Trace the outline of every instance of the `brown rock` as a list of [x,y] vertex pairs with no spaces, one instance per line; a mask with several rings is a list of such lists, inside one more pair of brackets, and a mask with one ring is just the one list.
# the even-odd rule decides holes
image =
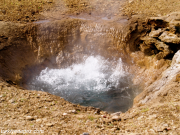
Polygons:
[[119,115],[123,112],[115,112],[117,113],[112,113],[111,116],[121,116]]
[[63,113],[63,116],[67,116],[68,114],[67,113]]
[[174,53],[172,52],[174,51],[170,50],[169,46],[162,42],[157,40],[154,38],[149,37],[145,37],[140,39],[144,41],[143,44],[140,45],[140,47],[141,51],[145,53],[146,55],[150,55],[157,54],[157,58],[158,60],[166,57],[170,54]]
[[78,114],[77,113],[77,111],[75,110],[69,110],[68,113]]
[[176,77],[175,81],[178,82],[180,82],[180,74],[177,74]]
[[53,0],[47,0],[47,3],[53,3]]
[[34,117],[32,116],[26,116],[26,120],[30,120],[30,121],[34,120]]
[[91,135],[89,133],[85,132],[81,135]]
[[106,118],[106,116],[104,115],[100,115],[104,118]]
[[37,119],[36,121],[37,123],[41,123],[42,121],[42,119]]
[[114,121],[118,121],[122,119],[118,116],[113,116],[111,119]]
[[163,32],[159,38],[160,40],[166,43],[179,44],[180,44],[180,36],[179,38],[176,34],[170,33],[166,31],[164,32]]
[[151,37],[158,37],[162,34],[164,30],[163,29],[160,29],[152,31],[149,33],[150,38]]
[[15,101],[16,100],[13,99],[9,100],[9,103],[14,103]]
[[46,126],[51,127],[55,124],[52,123],[47,123]]

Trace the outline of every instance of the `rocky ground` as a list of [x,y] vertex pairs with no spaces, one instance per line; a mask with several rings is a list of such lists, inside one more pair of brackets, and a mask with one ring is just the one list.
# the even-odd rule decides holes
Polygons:
[[[134,99],[134,106],[125,113],[120,113],[110,114],[91,107],[84,107],[70,103],[59,97],[43,92],[25,90],[11,82],[7,83],[2,80],[0,83],[0,125],[1,134],[11,134],[9,133],[5,133],[7,129],[13,131],[18,130],[32,130],[31,134],[37,132],[40,134],[81,134],[85,135],[92,134],[114,134],[123,135],[130,134],[134,135],[145,134],[169,134],[176,135],[180,134],[180,85],[179,72],[180,55],[177,51],[179,48],[180,39],[179,41],[179,0],[160,0],[156,1],[150,0],[143,1],[135,0],[131,0],[123,2],[115,0],[103,1],[94,0],[92,1],[76,1],[70,0],[58,1],[49,0],[45,1],[39,2],[8,1],[0,3],[0,21],[8,21],[21,23],[21,27],[24,28],[24,24],[40,20],[48,19],[49,20],[65,19],[72,15],[77,17],[81,16],[96,17],[104,17],[111,18],[115,17],[117,21],[122,16],[128,19],[135,18],[132,22],[131,32],[129,38],[132,38],[133,46],[129,42],[130,48],[133,52],[131,55],[134,60],[144,74],[141,80],[134,79],[134,82],[140,82],[145,78],[144,91]],[[155,16],[159,16],[159,18],[146,18],[150,20],[140,24],[137,20],[142,16],[150,17]],[[4,52],[6,48],[3,43],[8,39],[0,34],[0,42]],[[20,35],[21,39],[25,39],[25,35]],[[13,33],[8,40],[13,40]],[[141,77],[142,73],[138,72]],[[9,42],[9,46],[13,43]],[[170,14],[176,11],[177,13]],[[0,32],[3,34],[7,32]]]
[[[111,129],[113,126],[115,129],[119,126],[111,124],[111,120],[110,115],[104,112],[100,112],[100,110],[90,107],[80,107],[82,106],[72,104],[59,97],[54,96],[44,92],[30,91],[24,90],[19,88],[13,87],[6,83],[1,83],[1,93],[0,98],[1,96],[1,120],[0,124],[2,129],[5,130],[11,129],[14,130],[43,130],[44,134],[80,134],[86,132],[94,134],[99,134],[103,131],[104,133],[108,133],[107,129]],[[107,117],[108,122],[103,124],[103,117]],[[93,130],[96,128],[98,130]],[[113,130],[110,132],[114,132]]]
[[59,19],[66,18],[71,15],[77,15],[77,17],[82,15],[84,17],[93,17],[98,16],[103,17],[101,16],[105,17],[107,16],[109,18],[120,15],[122,14],[121,10],[121,6],[124,2],[124,0],[119,1],[119,0],[110,0],[105,1],[101,0],[91,0],[93,1],[85,0],[75,0],[77,1],[71,0],[41,0],[34,2],[35,1],[28,2],[24,2],[16,0],[13,1],[7,0],[4,2],[2,1],[0,5],[0,20],[3,21],[9,21],[25,23],[32,22],[39,20],[50,19]]
[[177,0],[157,0],[159,1],[153,0],[128,0],[126,4],[125,3],[125,7],[123,7],[123,9],[126,15],[130,16],[132,15],[136,15],[153,16],[164,16],[170,13],[174,12],[178,12],[179,10],[180,2]]
[[23,89],[16,86],[13,86],[7,83],[1,82],[0,85],[0,117],[1,121],[0,122],[1,134],[11,134],[6,131],[13,132],[11,131],[20,130],[26,132],[31,132],[31,134],[36,132],[44,134],[54,134],[52,135],[61,134],[94,134],[109,134],[125,135],[128,134],[136,135],[153,134],[167,134],[178,135],[180,131],[179,125],[180,113],[180,102],[179,98],[180,90],[180,85],[176,83],[174,88],[168,91],[160,102],[152,104],[148,104],[130,109],[130,110],[125,113],[119,113],[109,114],[106,112],[101,111],[92,107],[83,107],[78,105],[72,104],[59,97],[43,92],[23,90]]

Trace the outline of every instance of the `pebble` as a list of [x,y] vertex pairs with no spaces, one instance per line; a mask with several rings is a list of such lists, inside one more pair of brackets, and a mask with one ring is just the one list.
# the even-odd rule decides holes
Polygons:
[[163,132],[163,129],[159,127],[155,128],[156,132]]
[[6,14],[6,10],[4,10],[0,11],[4,14]]
[[72,113],[77,114],[77,111],[75,110],[69,110],[68,113]]
[[152,129],[150,129],[149,132],[154,132],[152,133],[156,132]]
[[49,120],[47,118],[43,118],[43,122],[47,122]]
[[121,119],[119,116],[113,116],[112,119],[113,120],[117,121]]
[[106,116],[104,115],[100,115],[104,118],[106,118]]
[[163,124],[164,127],[168,127],[170,125],[166,124]]
[[168,130],[171,130],[171,128],[169,127],[165,128]]
[[129,0],[130,5],[134,0]]
[[26,116],[26,120],[34,120],[34,117],[32,116]]
[[111,116],[121,116],[119,115],[123,112],[115,112],[117,113],[112,113]]
[[157,118],[157,115],[155,113],[154,115],[150,115],[148,119],[153,119]]
[[136,119],[139,120],[140,120],[144,117],[142,116],[141,116]]
[[9,100],[9,103],[14,103],[15,101],[16,100],[13,99]]
[[51,127],[55,124],[49,123],[47,123],[46,126]]
[[63,113],[63,116],[67,116],[68,114],[67,113]]
[[53,3],[53,0],[47,0],[47,3]]
[[113,131],[113,132],[117,130],[117,128],[112,128],[111,131]]
[[81,134],[84,135],[89,135],[91,134],[84,132],[86,133]]
[[37,123],[41,123],[42,121],[42,119],[37,119],[36,121]]

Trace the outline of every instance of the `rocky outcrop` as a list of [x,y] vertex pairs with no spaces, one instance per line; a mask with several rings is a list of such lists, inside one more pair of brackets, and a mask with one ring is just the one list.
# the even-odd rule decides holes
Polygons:
[[[101,55],[107,58],[112,59],[121,57],[125,60],[127,56],[123,48],[126,41],[122,33],[122,25],[116,25],[112,27],[111,25],[104,23],[98,23],[86,20],[72,19],[63,19],[65,20],[47,22],[41,23],[24,24],[0,22],[0,28],[4,31],[0,31],[0,66],[2,70],[0,72],[0,76],[5,80],[11,80],[12,82],[19,83],[22,78],[29,78],[30,75],[32,75],[32,71],[38,71],[48,66],[53,67],[66,67],[72,64],[82,60],[85,56],[90,55]],[[33,69],[28,69],[31,67]]]
[[[179,42],[180,36],[178,16],[180,16],[180,13],[173,13],[163,17],[153,17],[145,19],[142,19],[138,16],[134,16],[131,21],[129,27],[129,35],[126,37],[129,38],[128,42],[130,53],[130,55],[135,63],[139,66],[138,70],[137,66],[133,72],[135,74],[134,76],[133,83],[138,85],[142,87],[143,92],[135,98],[134,102],[134,106],[140,106],[146,104],[152,104],[152,102],[161,102],[169,99],[176,100],[171,97],[177,97],[174,91],[179,91],[177,90],[179,79],[179,73],[178,66],[173,66],[174,61],[175,57],[179,54],[180,44]],[[164,97],[168,95],[168,97]]]
[[[146,104],[152,101],[156,102],[161,100],[163,97],[164,96],[168,94],[169,89],[173,89],[173,87],[178,86],[179,79],[180,67],[180,51],[178,51],[174,56],[170,67],[162,73],[161,78],[156,81],[149,86],[150,87],[145,88],[145,89],[141,94],[136,97],[134,101],[135,105],[139,105]],[[176,96],[178,96],[177,94]]]
[[180,36],[179,38],[176,34],[168,32],[169,31],[166,31],[162,33],[159,37],[159,39],[163,42],[173,44],[180,44]]
[[[152,17],[148,19],[141,22],[142,21],[138,21],[135,30],[132,31],[130,39],[134,40],[133,39],[132,37],[135,37],[134,42],[135,42],[134,45],[136,46],[131,45],[130,48],[137,48],[135,49],[130,49],[133,51],[137,51],[138,49],[148,56],[153,56],[153,55],[158,59],[156,60],[165,59],[172,59],[173,55],[177,52],[178,49],[180,49],[180,33],[179,28],[180,20],[179,22],[177,18],[180,14],[180,13],[173,13],[169,15],[162,17]],[[144,27],[143,31],[141,30],[142,28],[140,27]],[[136,35],[133,33],[138,33],[141,35],[136,34]],[[137,16],[134,16],[134,18],[137,18]],[[147,25],[142,25],[145,24]]]
[[[180,51],[178,51],[180,48],[180,40],[179,23],[177,19],[180,13],[173,13],[169,15],[162,17],[149,18],[148,23],[151,28],[146,34],[139,38],[140,40],[138,45],[140,52],[135,51],[135,52],[131,54],[135,61],[139,66],[143,67],[142,70],[138,71],[137,74],[139,78],[138,79],[143,80],[145,83],[143,92],[135,98],[134,102],[134,106],[140,106],[146,104],[152,104],[152,102],[161,102],[177,96],[173,91],[177,91],[178,87],[180,67],[179,62]],[[140,82],[135,76],[134,82]],[[170,99],[173,100],[175,99]]]
[[159,60],[165,58],[169,55],[173,53],[173,52],[169,47],[169,46],[165,44],[165,43],[154,38],[149,37],[145,37],[140,39],[144,42],[141,44],[140,45],[140,50],[146,55],[156,55],[157,59]]
[[160,28],[157,30],[153,30],[149,33],[149,37],[156,38],[160,36],[163,32],[164,30]]

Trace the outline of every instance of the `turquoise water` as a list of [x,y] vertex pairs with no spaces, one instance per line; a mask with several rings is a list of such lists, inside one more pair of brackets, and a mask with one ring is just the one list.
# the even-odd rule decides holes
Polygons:
[[116,112],[120,111],[124,112],[128,110],[132,105],[134,96],[136,95],[136,89],[131,80],[133,76],[128,73],[128,66],[122,62],[121,58],[115,61],[109,61],[100,56],[90,56],[86,58],[85,57],[84,61],[78,64],[74,64],[66,68],[58,69],[53,69],[47,68],[41,71],[41,73],[28,82],[28,89],[44,91],[48,92],[52,94],[57,95],[73,103],[82,105],[87,106],[92,106],[108,112]]

